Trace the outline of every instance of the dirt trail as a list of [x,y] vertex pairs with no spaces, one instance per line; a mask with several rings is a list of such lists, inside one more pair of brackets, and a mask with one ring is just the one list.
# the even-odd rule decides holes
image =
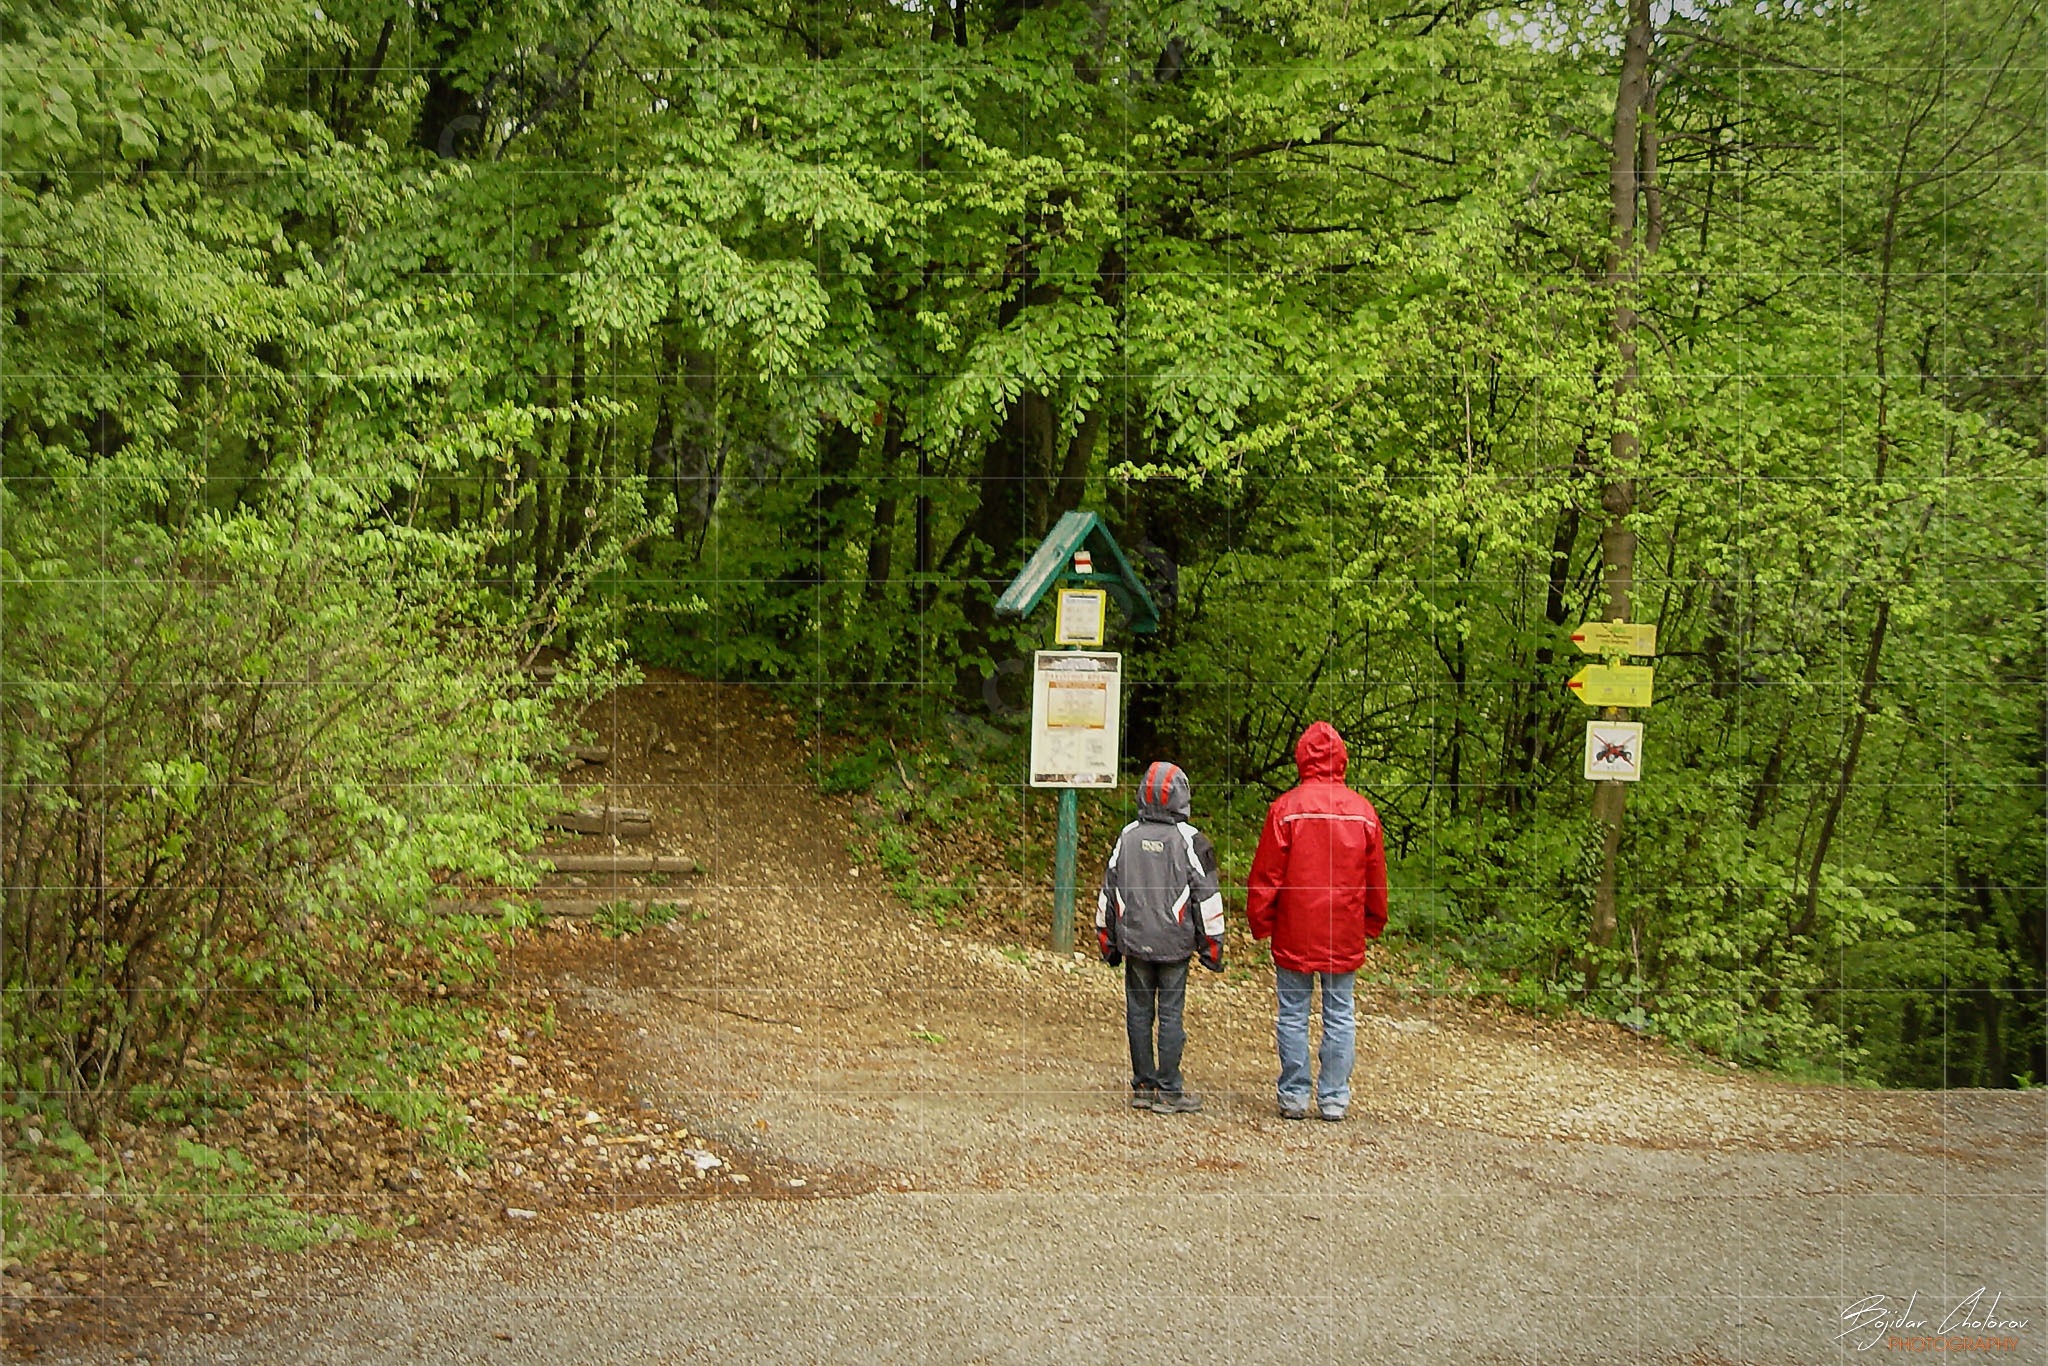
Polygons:
[[1168,1118],[1125,1109],[1119,977],[1110,968],[925,926],[847,855],[852,822],[803,783],[793,723],[752,694],[666,677],[591,715],[614,757],[601,776],[611,802],[655,811],[653,845],[698,856],[709,872],[672,895],[690,908],[673,926],[620,942],[556,932],[525,953],[525,969],[619,1048],[651,1108],[750,1155],[755,1178],[722,1199],[669,1203],[595,1197],[587,1213],[523,1235],[401,1248],[369,1276],[271,1281],[268,1316],[244,1331],[148,1343],[149,1361],[1161,1360],[1562,1361],[1821,1361],[1861,1355],[1843,1312],[1875,1295],[1937,1326],[1974,1289],[1998,1295],[2004,1360],[2048,1357],[2048,1201],[2043,1093],[1900,1094],[1801,1086],[1701,1069],[1622,1032],[1362,993],[1356,1102],[1345,1124],[1287,1123],[1272,1113],[1269,975],[1241,984],[1198,973],[1190,995],[1188,1075],[1206,1110]]

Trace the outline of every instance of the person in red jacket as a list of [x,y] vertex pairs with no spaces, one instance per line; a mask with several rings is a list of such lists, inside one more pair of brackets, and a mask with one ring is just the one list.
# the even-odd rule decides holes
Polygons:
[[1317,721],[1302,734],[1295,751],[1300,783],[1271,803],[1247,882],[1247,916],[1254,938],[1271,939],[1277,994],[1276,1039],[1280,1065],[1277,1092],[1281,1115],[1304,1120],[1309,1113],[1311,1082],[1308,1058],[1308,1019],[1317,976],[1323,984],[1323,1030],[1313,1099],[1323,1120],[1340,1121],[1348,1110],[1355,1044],[1354,983],[1369,939],[1378,937],[1387,922],[1387,882],[1380,817],[1370,802],[1344,785],[1348,754],[1341,735],[1327,722]]

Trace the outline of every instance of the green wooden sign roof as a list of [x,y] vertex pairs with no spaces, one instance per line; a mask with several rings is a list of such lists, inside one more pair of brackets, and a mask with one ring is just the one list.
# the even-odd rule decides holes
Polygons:
[[[1106,589],[1128,616],[1132,631],[1143,634],[1155,631],[1160,623],[1156,605],[1108,529],[1094,512],[1076,511],[1065,513],[1001,595],[996,607],[998,615],[1027,616],[1053,587],[1063,585]],[[1076,550],[1089,549],[1096,568],[1085,575],[1072,572],[1072,560]]]

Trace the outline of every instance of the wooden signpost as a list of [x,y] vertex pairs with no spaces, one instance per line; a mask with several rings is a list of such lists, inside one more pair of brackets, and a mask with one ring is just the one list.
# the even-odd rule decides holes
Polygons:
[[1090,654],[1037,653],[1034,671],[1030,786],[1059,788],[1054,877],[1053,949],[1062,954],[1072,951],[1078,830],[1077,788],[1116,786],[1120,759],[1121,655],[1099,650],[1106,637],[1106,601],[1112,599],[1126,612],[1133,633],[1151,633],[1160,625],[1157,607],[1108,529],[1094,512],[1066,512],[999,598],[995,611],[1002,616],[1027,617],[1053,588],[1060,589],[1055,631],[1056,643],[1074,651],[1090,649]]

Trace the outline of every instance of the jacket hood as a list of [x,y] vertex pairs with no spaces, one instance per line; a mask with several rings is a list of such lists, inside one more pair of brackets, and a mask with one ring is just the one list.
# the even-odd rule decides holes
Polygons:
[[1301,781],[1343,782],[1348,761],[1348,752],[1340,733],[1327,722],[1317,721],[1305,731],[1298,742],[1295,756]]
[[1191,811],[1191,787],[1189,777],[1176,765],[1161,760],[1148,766],[1139,794],[1138,815],[1141,820],[1176,823],[1187,820]]

